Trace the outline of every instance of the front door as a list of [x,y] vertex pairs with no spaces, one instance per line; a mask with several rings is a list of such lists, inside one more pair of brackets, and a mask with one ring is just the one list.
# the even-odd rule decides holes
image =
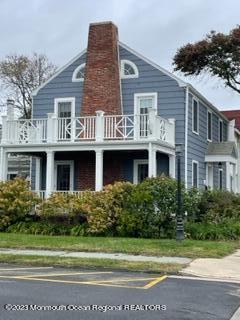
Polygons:
[[56,186],[57,187],[55,187],[57,191],[66,191],[73,190],[73,165],[72,161],[64,162],[58,161],[60,162],[56,162],[55,168],[55,172],[56,182],[55,181]]
[[142,159],[140,160],[134,160],[134,165],[133,172],[134,170],[133,178],[133,182],[136,184],[140,183],[148,177],[148,160]]

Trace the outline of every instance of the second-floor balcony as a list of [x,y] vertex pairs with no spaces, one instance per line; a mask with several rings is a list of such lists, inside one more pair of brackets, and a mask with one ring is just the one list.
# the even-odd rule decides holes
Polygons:
[[175,123],[173,119],[165,119],[157,115],[155,110],[149,110],[149,114],[133,115],[106,115],[101,111],[97,111],[95,116],[89,116],[69,118],[58,118],[54,113],[48,114],[48,118],[40,119],[29,119],[9,120],[4,116],[2,120],[2,144],[13,145],[21,145],[63,143],[99,142],[120,141],[140,141],[153,140],[166,143],[174,146],[175,142]]

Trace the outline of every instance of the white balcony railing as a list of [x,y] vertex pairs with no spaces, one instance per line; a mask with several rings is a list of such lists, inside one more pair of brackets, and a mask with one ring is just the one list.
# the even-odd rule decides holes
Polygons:
[[123,140],[127,141],[132,140],[139,141],[148,139],[164,141],[172,145],[175,145],[175,125],[174,120],[168,120],[156,115],[155,110],[149,110],[149,114],[135,115],[106,115],[101,111],[97,111],[96,116],[92,116],[69,118],[58,118],[53,114],[49,114],[47,119],[14,120],[8,121],[6,117],[2,117],[2,144],[12,144],[16,145],[27,144],[43,144],[61,142],[72,142],[72,143],[84,141],[100,141]]

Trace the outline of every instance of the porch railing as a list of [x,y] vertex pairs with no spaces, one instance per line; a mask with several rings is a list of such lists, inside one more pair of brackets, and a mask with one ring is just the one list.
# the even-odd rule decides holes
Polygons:
[[174,133],[175,131],[175,125],[173,120],[168,120],[156,115],[156,111],[154,110],[147,114],[135,115],[104,115],[102,111],[97,112],[96,116],[92,116],[69,118],[58,118],[53,114],[48,114],[48,118],[44,119],[24,119],[8,121],[6,117],[2,117],[2,144],[37,144],[63,142],[77,142],[90,140],[95,141],[126,140],[138,140],[151,139],[160,140],[168,143],[174,145],[175,141]]

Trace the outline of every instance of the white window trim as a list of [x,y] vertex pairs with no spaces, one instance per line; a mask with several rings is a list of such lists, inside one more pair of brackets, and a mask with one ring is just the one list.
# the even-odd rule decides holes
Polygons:
[[192,160],[192,187],[194,187],[194,181],[193,177],[194,179],[193,172],[194,172],[193,169],[193,165],[196,164],[197,164],[197,188],[199,188],[199,162],[195,160]]
[[[207,141],[212,142],[213,128],[212,124],[213,122],[213,115],[212,111],[208,110],[207,111]],[[208,114],[211,114],[211,139],[209,139],[208,134],[209,134],[208,129]]]
[[[223,120],[221,119],[219,119],[218,124],[219,122],[218,131],[218,138],[219,142],[223,142]],[[222,125],[222,141],[220,138],[220,122]]]
[[74,71],[72,77],[72,82],[82,82],[84,81],[84,77],[80,78],[77,78],[77,74],[79,71],[80,70],[85,67],[86,63],[83,63],[77,67]]
[[74,161],[72,160],[58,160],[60,161],[55,161],[54,170],[55,175],[54,173],[55,178],[54,180],[55,184],[55,188],[53,189],[57,190],[57,165],[70,165],[70,190],[68,191],[73,191],[74,189]]
[[153,97],[154,99],[154,103],[153,107],[156,111],[157,114],[158,93],[157,95],[157,92],[150,92],[148,93],[135,93],[134,96],[134,113],[135,115],[139,115],[140,113],[138,109],[138,99],[142,97]]
[[[221,190],[225,189],[223,187],[223,168],[218,168],[218,188]],[[222,189],[220,189],[220,170],[222,173]]]
[[138,184],[139,183],[138,180],[138,165],[141,164],[146,164],[150,163],[148,161],[148,159],[136,159],[134,160],[133,169],[133,182],[134,184]]
[[57,117],[58,117],[58,104],[62,102],[71,102],[71,116],[72,118],[75,117],[75,97],[65,97],[63,98],[55,98],[54,101],[54,112]]
[[[137,66],[132,61],[128,60],[121,60],[121,64],[120,73],[122,79],[126,79],[137,78],[139,77],[139,72]],[[132,75],[125,75],[124,72],[124,64],[128,64],[133,68],[135,73]]]
[[[192,132],[195,134],[199,135],[199,100],[194,97],[192,99]],[[197,131],[194,130],[194,101],[198,102],[197,103],[197,113],[198,117],[197,122]]]

